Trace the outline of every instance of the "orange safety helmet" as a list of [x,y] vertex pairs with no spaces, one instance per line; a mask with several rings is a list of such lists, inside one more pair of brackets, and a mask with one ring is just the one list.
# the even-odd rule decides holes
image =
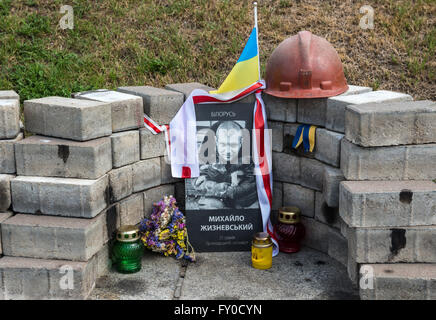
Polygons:
[[330,43],[324,38],[314,35],[308,31],[302,31],[297,34],[284,40],[273,52],[268,60],[266,68],[266,88],[265,92],[270,95],[282,98],[318,98],[335,96],[340,94],[349,89],[345,78],[341,61],[336,51]]

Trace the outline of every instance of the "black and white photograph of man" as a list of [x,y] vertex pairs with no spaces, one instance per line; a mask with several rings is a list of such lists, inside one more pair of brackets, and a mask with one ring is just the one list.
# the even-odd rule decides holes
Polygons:
[[[205,158],[207,158],[209,152],[215,153],[215,157],[212,153],[212,163],[204,163],[200,165],[200,176],[191,180],[189,186],[187,183],[187,194],[190,199],[187,203],[187,209],[194,210],[235,209],[256,209],[259,207],[254,172],[254,164],[249,160],[250,152],[243,154],[243,145],[245,142],[249,146],[250,132],[246,128],[246,121],[240,120],[226,120],[222,121],[198,121],[197,126],[199,133],[197,137],[200,154],[206,153]],[[205,130],[210,130],[208,135],[204,134]],[[207,140],[213,138],[212,144]],[[207,145],[210,148],[202,148]]]

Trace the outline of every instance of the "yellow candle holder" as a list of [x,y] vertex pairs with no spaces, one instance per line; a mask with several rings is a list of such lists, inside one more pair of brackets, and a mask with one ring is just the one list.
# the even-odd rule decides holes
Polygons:
[[257,269],[268,269],[272,267],[273,244],[271,238],[268,233],[264,232],[259,232],[254,235],[252,243],[252,266]]

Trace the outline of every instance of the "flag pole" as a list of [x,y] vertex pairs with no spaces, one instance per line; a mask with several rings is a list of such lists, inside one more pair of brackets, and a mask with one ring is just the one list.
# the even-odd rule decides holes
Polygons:
[[258,56],[258,64],[259,80],[261,80],[260,65],[260,54],[259,47],[258,36],[259,32],[258,27],[257,10],[257,2],[253,2],[254,10],[254,19],[256,31],[256,40]]

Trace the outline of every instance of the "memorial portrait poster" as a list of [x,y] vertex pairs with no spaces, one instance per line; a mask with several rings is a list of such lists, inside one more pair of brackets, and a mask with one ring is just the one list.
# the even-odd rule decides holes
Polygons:
[[185,180],[186,199],[186,215],[190,242],[197,251],[248,251],[251,247],[251,241],[253,234],[262,230],[262,221],[257,192],[251,146],[254,104],[237,102],[229,104],[207,104],[195,105],[197,133],[197,146],[200,163],[200,177]]

